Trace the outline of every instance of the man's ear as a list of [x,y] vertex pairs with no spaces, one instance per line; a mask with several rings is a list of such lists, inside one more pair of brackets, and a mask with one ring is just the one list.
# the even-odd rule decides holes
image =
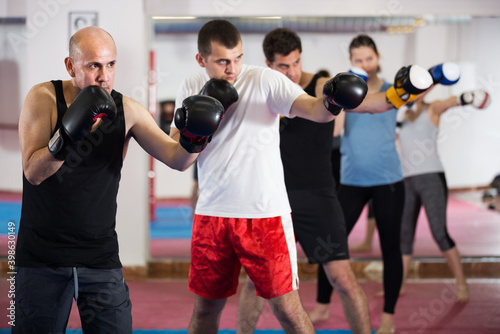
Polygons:
[[74,64],[74,62],[72,58],[68,57],[66,57],[64,61],[65,62],[65,66],[68,73],[71,77],[75,77]]
[[270,62],[266,59],[265,61],[266,65],[270,68],[273,68],[271,66],[271,62]]
[[205,67],[205,60],[201,53],[197,53],[195,57],[196,59],[196,60],[201,67]]

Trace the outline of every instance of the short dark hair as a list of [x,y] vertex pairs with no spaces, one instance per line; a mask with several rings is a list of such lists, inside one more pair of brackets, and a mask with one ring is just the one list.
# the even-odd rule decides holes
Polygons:
[[328,70],[324,69],[320,69],[316,74],[321,77],[331,78],[330,72]]
[[200,30],[198,34],[198,51],[201,55],[205,57],[211,54],[211,42],[216,42],[220,44],[229,49],[236,47],[241,41],[241,37],[239,31],[233,24],[226,20],[217,19],[219,20],[213,20],[206,23],[204,25]]
[[277,28],[266,34],[263,43],[263,50],[267,61],[273,63],[275,59],[275,54],[281,54],[285,56],[289,54],[293,51],[298,49],[301,54],[302,50],[301,41],[297,33],[287,28]]

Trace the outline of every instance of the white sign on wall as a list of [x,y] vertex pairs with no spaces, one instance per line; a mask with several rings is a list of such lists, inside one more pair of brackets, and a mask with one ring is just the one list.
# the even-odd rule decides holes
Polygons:
[[77,31],[85,27],[92,26],[97,26],[98,20],[98,12],[69,12],[69,38]]

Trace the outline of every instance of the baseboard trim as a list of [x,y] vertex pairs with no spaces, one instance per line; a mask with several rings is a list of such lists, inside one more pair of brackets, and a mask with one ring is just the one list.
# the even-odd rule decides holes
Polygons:
[[[147,266],[123,266],[124,278],[129,281],[152,279],[188,279],[190,262],[189,259],[156,259],[149,262]],[[443,258],[417,258],[412,262],[408,276],[409,279],[436,279],[453,278],[453,275],[447,264]],[[467,278],[500,278],[500,258],[494,257],[485,257],[483,258],[462,258],[462,264]],[[383,264],[381,260],[377,259],[351,259],[351,265],[357,279],[373,281],[378,281],[382,280]],[[298,264],[298,272],[300,280],[309,281],[317,279],[317,271],[318,265],[310,264],[304,259],[299,259]],[[7,259],[0,259],[0,277],[10,277],[11,270],[8,268]],[[242,270],[240,277],[242,279],[246,277],[246,273]]]

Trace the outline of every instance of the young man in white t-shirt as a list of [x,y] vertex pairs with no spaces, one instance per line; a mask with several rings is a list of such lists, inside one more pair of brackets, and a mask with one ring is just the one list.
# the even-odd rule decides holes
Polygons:
[[[257,294],[269,300],[272,309],[286,333],[314,333],[313,325],[302,306],[298,292],[298,280],[295,242],[279,149],[279,115],[292,118],[296,116],[318,122],[330,122],[343,108],[354,109],[362,102],[366,94],[366,85],[362,79],[350,74],[340,74],[328,82],[328,96],[317,98],[310,96],[281,73],[267,68],[242,64],[242,48],[240,35],[236,27],[226,20],[214,20],[205,24],[199,32],[197,63],[207,71],[186,78],[181,85],[176,100],[176,109],[181,107],[185,98],[198,94],[209,79],[222,79],[233,85],[239,96],[239,100],[228,108],[216,132],[198,158],[198,173],[200,192],[193,223],[189,288],[197,295],[188,333],[217,333],[221,313],[227,298],[236,293],[241,265],[255,284]],[[178,128],[172,128],[171,136],[177,140],[180,134]]]

